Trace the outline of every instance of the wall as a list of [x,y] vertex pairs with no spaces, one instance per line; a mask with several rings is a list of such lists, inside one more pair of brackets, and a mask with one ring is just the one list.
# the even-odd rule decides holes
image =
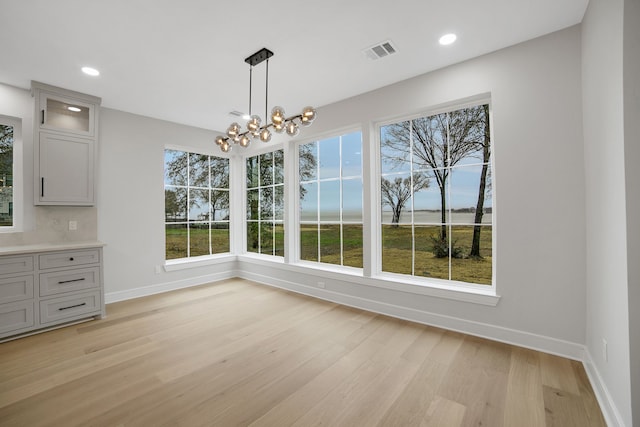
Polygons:
[[[627,246],[625,178],[625,152],[623,94],[623,0],[591,0],[583,21],[583,65],[583,111],[585,158],[587,263],[587,331],[586,344],[597,375],[601,377],[602,392],[611,406],[617,423],[631,426],[629,336],[629,313],[627,265]],[[608,354],[605,359],[603,340],[607,340]]]
[[105,291],[109,302],[234,276],[235,257],[220,258],[214,265],[197,268],[167,272],[162,267],[164,263],[164,214],[163,159],[165,146],[170,145],[203,152],[213,152],[214,133],[208,131],[104,108],[101,111],[100,148],[99,155],[100,161],[98,203],[100,212],[98,230],[99,238],[107,244],[104,250],[105,270]]
[[[0,83],[0,114],[22,119],[22,158],[14,161],[22,161],[22,201],[21,205],[23,214],[21,229],[10,233],[0,232],[0,245],[7,246],[29,244],[97,240],[97,209],[93,207],[37,207],[33,205],[34,169],[33,151],[34,147],[33,130],[33,119],[34,107],[30,91],[9,86]],[[68,231],[68,224],[69,220],[76,220],[79,228],[75,231]],[[14,182],[20,178],[16,177]]]
[[[640,25],[640,1],[634,0],[625,0],[624,9],[623,73],[624,79],[624,118],[626,201],[627,229],[627,255],[629,260],[636,259],[640,251],[640,186],[640,171],[637,166],[640,162],[640,50]],[[632,421],[629,425],[640,424],[640,262],[628,262],[628,295],[629,325],[630,365]],[[636,257],[631,259],[630,254]]]

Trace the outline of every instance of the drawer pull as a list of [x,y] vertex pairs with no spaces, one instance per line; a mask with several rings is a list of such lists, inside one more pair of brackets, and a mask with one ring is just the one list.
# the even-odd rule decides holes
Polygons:
[[69,309],[75,308],[87,305],[86,301],[85,303],[78,304],[66,307],[58,308],[59,311],[63,311]]
[[58,284],[63,284],[67,283],[78,282],[86,280],[86,278],[78,278],[80,279],[76,279],[61,281],[59,281]]

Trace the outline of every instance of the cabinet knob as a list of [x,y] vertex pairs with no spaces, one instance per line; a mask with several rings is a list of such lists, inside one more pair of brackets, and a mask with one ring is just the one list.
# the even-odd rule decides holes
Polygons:
[[69,261],[74,261],[74,259],[75,258],[71,257],[70,256]]

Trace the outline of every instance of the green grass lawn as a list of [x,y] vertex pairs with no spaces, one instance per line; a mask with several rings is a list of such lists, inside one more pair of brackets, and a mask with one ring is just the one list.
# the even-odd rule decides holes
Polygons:
[[[437,236],[440,231],[440,226],[416,226],[414,237],[410,226],[391,226],[385,225],[382,229],[382,271],[443,279],[449,279],[449,266],[452,280],[481,284],[491,284],[492,274],[492,226],[482,226],[480,249],[481,258],[468,258],[474,230],[472,226],[452,226],[450,232],[454,247],[460,247],[462,258],[451,258],[451,265],[448,257],[436,258],[433,253],[433,243],[432,236]],[[311,224],[302,224],[300,228],[301,236],[301,259],[305,260],[363,268],[362,226],[350,224],[343,225],[343,235],[344,249],[341,261],[340,246],[340,226],[321,224],[319,231],[320,246],[318,243],[318,226]],[[212,253],[223,253],[229,251],[229,233],[227,224],[220,224],[226,228],[212,228],[210,236],[208,228],[190,228],[190,256],[209,255],[209,239],[211,239]],[[260,223],[261,244],[258,251],[258,223],[248,231],[248,251],[284,256],[284,228],[280,223],[274,227],[267,223]],[[187,256],[187,225],[167,225],[166,234],[166,259],[182,258]],[[411,252],[415,241],[415,252]]]

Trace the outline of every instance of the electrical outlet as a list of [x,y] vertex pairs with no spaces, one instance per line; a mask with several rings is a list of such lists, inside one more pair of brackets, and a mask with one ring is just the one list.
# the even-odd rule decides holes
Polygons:
[[324,289],[325,287],[325,282],[319,281],[318,283],[317,281],[317,286],[320,288]]
[[73,220],[70,220],[68,224],[68,227],[69,231],[73,231],[77,230],[77,221]]
[[602,348],[603,354],[603,358],[605,362],[608,362],[608,344],[606,340],[607,339],[602,339],[602,344],[603,344]]

